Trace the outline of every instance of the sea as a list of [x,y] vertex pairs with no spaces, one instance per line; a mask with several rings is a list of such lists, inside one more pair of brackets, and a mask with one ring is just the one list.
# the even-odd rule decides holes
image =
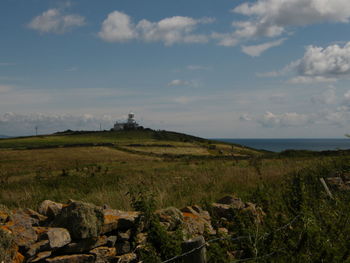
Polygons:
[[215,140],[243,145],[252,148],[266,150],[274,152],[279,152],[292,149],[295,150],[310,150],[314,151],[337,150],[345,150],[350,149],[350,138],[324,139],[245,139],[223,138],[217,138],[213,140]]

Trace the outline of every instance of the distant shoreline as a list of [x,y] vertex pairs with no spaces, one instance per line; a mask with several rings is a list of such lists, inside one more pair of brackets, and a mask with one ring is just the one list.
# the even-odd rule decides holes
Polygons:
[[283,138],[262,139],[254,138],[239,139],[231,138],[215,138],[211,139],[214,140],[238,144],[256,149],[269,150],[267,151],[280,152],[286,150],[308,150],[315,151],[338,150],[343,150],[350,149],[350,139],[346,138],[287,138],[289,139]]

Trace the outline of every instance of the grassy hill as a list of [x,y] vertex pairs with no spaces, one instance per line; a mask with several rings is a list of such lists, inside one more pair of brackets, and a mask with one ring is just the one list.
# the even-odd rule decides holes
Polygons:
[[69,199],[84,200],[99,204],[105,203],[117,208],[130,209],[130,201],[126,193],[141,186],[148,188],[154,193],[160,207],[171,205],[180,206],[190,203],[219,198],[225,194],[236,192],[244,197],[262,182],[278,185],[287,173],[298,171],[323,159],[332,157],[313,156],[312,154],[299,158],[297,154],[292,157],[274,156],[266,152],[256,150],[238,145],[209,140],[179,133],[146,129],[130,131],[77,132],[69,131],[49,135],[0,139],[0,202],[12,207],[35,207],[41,200],[48,199],[64,202]]
[[[132,196],[143,196],[158,208],[173,206],[180,208],[189,205],[198,204],[209,210],[209,204],[225,195],[235,193],[245,201],[252,202],[263,209],[265,216],[262,224],[234,213],[234,224],[227,223],[226,227],[235,235],[245,236],[249,235],[249,240],[240,242],[219,239],[217,244],[211,244],[208,248],[210,262],[233,262],[227,255],[227,251],[245,251],[244,258],[258,258],[265,262],[350,262],[348,214],[350,207],[350,151],[330,151],[317,153],[308,151],[287,151],[278,155],[237,145],[209,140],[173,132],[147,130],[111,132],[74,132],[70,131],[42,136],[0,139],[0,203],[12,208],[18,207],[35,208],[45,199],[66,203],[69,199],[86,201],[99,205],[107,204],[113,208],[128,210],[132,209]],[[320,182],[321,177],[330,183],[333,196],[329,196]]]

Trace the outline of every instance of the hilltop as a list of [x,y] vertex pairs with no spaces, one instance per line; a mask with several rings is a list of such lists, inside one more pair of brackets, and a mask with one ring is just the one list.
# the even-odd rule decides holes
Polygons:
[[33,136],[3,139],[0,140],[0,148],[15,149],[41,149],[71,147],[87,147],[96,146],[113,147],[126,152],[131,152],[139,154],[149,154],[160,157],[167,155],[174,157],[185,156],[209,156],[207,157],[222,156],[247,157],[259,154],[263,152],[239,145],[220,142],[201,138],[181,133],[166,131],[157,131],[149,129],[138,129],[136,130],[112,131],[73,131],[69,130],[48,135]]

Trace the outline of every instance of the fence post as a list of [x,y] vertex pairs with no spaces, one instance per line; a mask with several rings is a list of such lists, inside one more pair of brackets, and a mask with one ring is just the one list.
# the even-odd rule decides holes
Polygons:
[[320,178],[320,180],[326,192],[329,196],[331,199],[335,199],[334,198],[331,192],[328,187],[326,182],[325,182],[324,178]]
[[184,263],[207,263],[206,256],[206,251],[205,240],[203,236],[199,236],[197,237],[186,241],[182,243],[182,252],[185,253],[195,249],[197,249],[192,253],[188,255],[183,257]]

